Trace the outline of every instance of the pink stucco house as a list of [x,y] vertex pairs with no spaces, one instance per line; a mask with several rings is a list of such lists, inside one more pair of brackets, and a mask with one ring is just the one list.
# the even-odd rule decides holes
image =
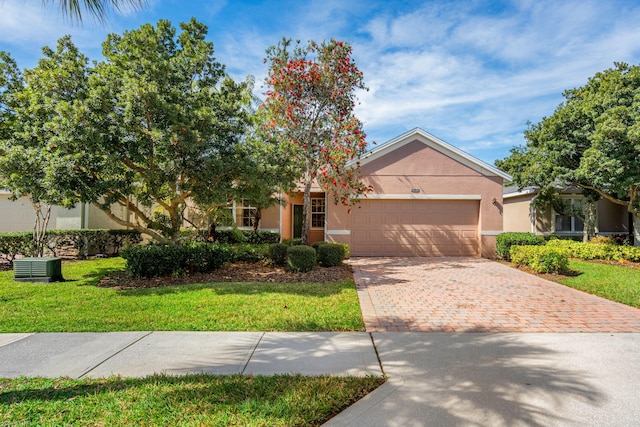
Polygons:
[[[333,198],[319,187],[313,188],[311,242],[322,241],[343,242],[349,244],[352,256],[476,256],[491,257],[495,255],[495,236],[503,231],[503,181],[511,179],[509,175],[420,129],[416,128],[395,138],[367,153],[361,160],[362,179],[375,190],[349,211],[347,207],[333,204]],[[302,229],[302,192],[286,196],[287,204],[266,209],[261,214],[260,229],[279,232],[283,239],[299,237]],[[78,207],[77,211],[56,213],[52,228],[75,228],[94,227],[119,228],[118,224],[101,221],[107,217],[92,207]],[[251,230],[256,210],[248,201],[241,200],[231,203],[228,223],[218,225],[233,225]],[[0,199],[0,207],[15,213],[20,206],[26,211],[29,206]],[[0,221],[0,232],[31,228],[10,220],[11,229],[4,230],[4,221]],[[61,221],[65,216],[73,217],[73,223]]]
[[[361,160],[362,178],[375,190],[349,211],[347,207],[335,205],[321,188],[314,188],[312,194],[312,223],[311,240],[349,243],[352,256],[476,256],[491,257],[495,255],[495,236],[503,231],[503,181],[511,179],[509,175],[420,129],[416,128],[395,138],[367,153]],[[302,192],[289,196],[287,205],[273,207],[263,213],[261,228],[279,231],[283,238],[299,237],[301,230]]]

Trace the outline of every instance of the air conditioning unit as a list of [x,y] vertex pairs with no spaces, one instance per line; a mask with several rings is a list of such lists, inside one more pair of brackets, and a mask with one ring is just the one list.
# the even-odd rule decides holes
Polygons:
[[14,259],[13,265],[15,281],[30,282],[50,282],[63,281],[61,264],[62,258],[54,257],[28,257],[26,258]]

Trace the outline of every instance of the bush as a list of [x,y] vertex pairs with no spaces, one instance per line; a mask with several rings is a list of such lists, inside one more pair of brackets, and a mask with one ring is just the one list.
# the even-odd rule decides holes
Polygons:
[[153,277],[176,274],[182,274],[186,272],[210,272],[220,267],[231,259],[231,252],[227,245],[196,242],[192,242],[183,246],[161,245],[153,245],[135,246],[123,249],[121,255],[127,262],[126,267],[132,277]]
[[625,260],[635,262],[640,261],[640,248],[629,246],[622,246],[615,244],[587,243],[566,240],[555,240],[547,243],[548,246],[564,249],[569,257],[587,260],[591,260],[595,259],[616,261]]
[[257,230],[259,231],[250,231],[246,232],[248,242],[254,244],[269,244],[278,243],[280,240],[280,234],[276,232],[264,231]]
[[269,256],[275,265],[281,266],[285,266],[287,261],[287,250],[289,246],[283,243],[275,243],[269,246]]
[[0,256],[12,264],[17,255],[31,256],[33,252],[33,237],[31,232],[12,232],[10,233],[0,233]]
[[[112,230],[102,229],[82,229],[80,230],[50,230],[46,232],[45,244],[47,255],[59,256],[65,249],[73,248],[76,257],[81,258],[98,253],[110,255],[118,255],[121,248],[142,242],[142,238],[140,232],[134,230],[116,229]],[[12,233],[0,233],[0,257],[12,263],[16,255],[33,256],[33,238],[31,232],[14,232]]]
[[528,245],[532,246],[537,245],[544,245],[544,238],[529,232],[505,232],[507,233],[502,233],[496,236],[496,252],[499,257],[508,261],[510,260],[510,250],[512,246],[519,246]]
[[287,257],[286,270],[292,272],[307,272],[312,270],[316,264],[316,251],[311,246],[299,245],[289,246],[287,250]]
[[526,245],[524,246],[513,246],[510,251],[510,257],[513,262],[518,265],[525,265],[529,267],[537,273],[560,273],[568,271],[568,257],[566,251],[560,248],[556,248],[549,246],[534,246]]
[[215,235],[215,242],[223,244],[232,244],[247,243],[248,239],[244,232],[237,228],[230,228],[232,229],[216,230]]
[[269,259],[269,244],[236,244],[230,246],[231,256],[231,262],[258,262]]
[[302,239],[300,238],[295,238],[291,239],[283,239],[282,242],[288,246],[291,246],[302,245]]
[[594,244],[614,244],[615,242],[613,238],[609,236],[594,236],[596,237],[592,237],[589,241],[589,243]]
[[317,256],[319,264],[325,267],[329,267],[341,265],[345,257],[345,253],[344,248],[341,244],[333,243],[324,243],[317,246]]

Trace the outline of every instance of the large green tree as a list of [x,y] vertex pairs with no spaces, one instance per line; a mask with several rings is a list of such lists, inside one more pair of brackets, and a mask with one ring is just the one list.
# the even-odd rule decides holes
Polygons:
[[530,127],[525,133],[527,144],[523,147],[514,148],[510,157],[496,164],[512,175],[515,183],[522,187],[532,185],[540,187],[541,193],[552,199],[557,193],[557,186],[568,185],[581,188],[590,199],[603,198],[615,204],[625,206],[632,215],[635,245],[640,245],[640,67],[616,62],[615,67],[596,74],[582,87],[565,91],[564,95],[566,99],[556,110],[553,115]]
[[364,89],[363,75],[352,59],[352,48],[348,43],[333,40],[319,44],[311,40],[305,47],[286,38],[275,46],[269,47],[265,61],[269,66],[266,99],[260,111],[262,117],[267,138],[277,139],[290,147],[292,160],[298,169],[297,176],[304,190],[302,242],[308,244],[311,225],[311,188],[315,181],[333,196],[335,202],[349,205],[355,202],[367,189],[360,179],[358,159],[366,150],[366,140],[361,123],[354,113],[357,91]]
[[[35,211],[33,255],[43,256],[45,236],[53,204],[71,208],[79,199],[75,191],[67,185],[59,185],[59,180],[73,176],[73,164],[76,159],[74,154],[59,151],[59,129],[73,127],[69,122],[75,104],[85,99],[87,92],[87,59],[73,45],[69,37],[64,37],[58,42],[57,49],[43,48],[44,57],[35,68],[21,73],[8,53],[0,52],[0,187],[11,191],[14,198],[25,197],[30,200]],[[79,135],[67,132],[67,136],[74,137]]]
[[[64,68],[52,63],[52,75],[58,83],[82,86],[82,92],[69,92],[67,101],[50,100],[57,114],[43,126],[34,126],[34,132],[41,132],[44,137],[32,140],[25,138],[8,141],[14,151],[20,151],[33,145],[43,152],[49,152],[59,160],[46,169],[51,188],[76,200],[95,204],[117,223],[140,231],[163,243],[177,242],[189,200],[201,205],[221,204],[237,195],[239,183],[254,178],[255,172],[245,160],[246,132],[250,125],[251,81],[237,83],[227,76],[222,65],[213,58],[213,44],[205,40],[208,28],[195,20],[180,25],[180,34],[168,21],[160,20],[156,26],[148,24],[120,35],[111,34],[103,45],[104,59],[85,71],[74,76]],[[41,84],[36,90],[36,95],[55,89]],[[21,122],[23,114],[14,114],[14,122]],[[126,209],[127,215],[121,216],[121,207]],[[70,52],[72,42],[65,38]],[[75,64],[81,68],[83,59]]]

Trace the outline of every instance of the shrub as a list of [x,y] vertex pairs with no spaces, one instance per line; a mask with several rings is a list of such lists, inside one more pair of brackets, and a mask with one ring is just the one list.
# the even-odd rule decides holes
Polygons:
[[527,245],[523,246],[513,246],[510,251],[511,261],[518,265],[526,265],[538,273],[551,273],[555,272],[560,273],[564,272],[568,270],[568,257],[566,251],[560,248],[556,248],[549,246],[536,246]]
[[285,266],[287,261],[287,250],[289,246],[283,243],[275,243],[269,246],[269,256],[273,263],[279,266]]
[[616,261],[625,260],[635,262],[640,261],[640,248],[629,246],[622,246],[615,244],[587,243],[564,240],[549,241],[548,246],[565,249],[569,257],[587,260],[599,259]]
[[33,251],[33,237],[31,232],[12,232],[8,233],[0,233],[0,256],[12,264],[16,256],[20,254],[21,255],[30,256]]
[[510,260],[510,249],[512,246],[535,245],[544,245],[544,238],[529,232],[508,232],[499,234],[496,238],[496,252],[499,257],[506,260]]
[[192,242],[184,246],[162,245],[153,245],[135,246],[123,249],[121,255],[127,262],[126,267],[132,277],[154,277],[175,274],[181,274],[185,272],[210,272],[220,267],[231,259],[231,253],[229,247],[225,245],[197,242]]
[[341,244],[333,243],[324,243],[319,245],[317,249],[317,256],[319,264],[325,267],[329,267],[341,265],[345,257],[345,253],[344,248]]
[[230,228],[232,229],[216,230],[215,235],[215,243],[230,244],[246,243],[248,240],[246,236],[243,231],[237,228]]
[[231,256],[231,261],[236,262],[259,262],[269,258],[269,244],[236,244],[230,246]]
[[286,270],[292,272],[307,272],[312,270],[316,264],[316,251],[311,246],[299,245],[289,246],[287,250],[287,257]]
[[589,243],[594,244],[614,244],[615,242],[613,238],[609,236],[594,236],[596,237],[592,237],[589,241]]
[[269,244],[278,243],[280,240],[280,234],[276,232],[263,231],[257,230],[259,231],[251,231],[245,232],[247,237],[248,242],[254,244]]
[[225,245],[215,244],[200,242],[193,242],[180,248],[185,251],[184,259],[186,263],[176,271],[172,271],[171,274],[181,273],[185,271],[192,272],[210,272],[219,268],[227,262],[231,261],[232,254],[229,246]]
[[[79,230],[49,230],[46,234],[45,244],[48,254],[59,256],[61,251],[71,248],[76,251],[75,256],[81,258],[98,253],[113,255],[118,255],[123,247],[139,243],[143,240],[139,232],[134,230],[117,229],[113,230],[101,229],[83,229]],[[15,232],[13,233],[0,233],[0,256],[11,263],[16,255],[33,256],[33,240],[31,232]]]
[[302,239],[300,238],[294,238],[292,239],[283,239],[282,242],[283,243],[289,246],[303,245],[302,244]]

